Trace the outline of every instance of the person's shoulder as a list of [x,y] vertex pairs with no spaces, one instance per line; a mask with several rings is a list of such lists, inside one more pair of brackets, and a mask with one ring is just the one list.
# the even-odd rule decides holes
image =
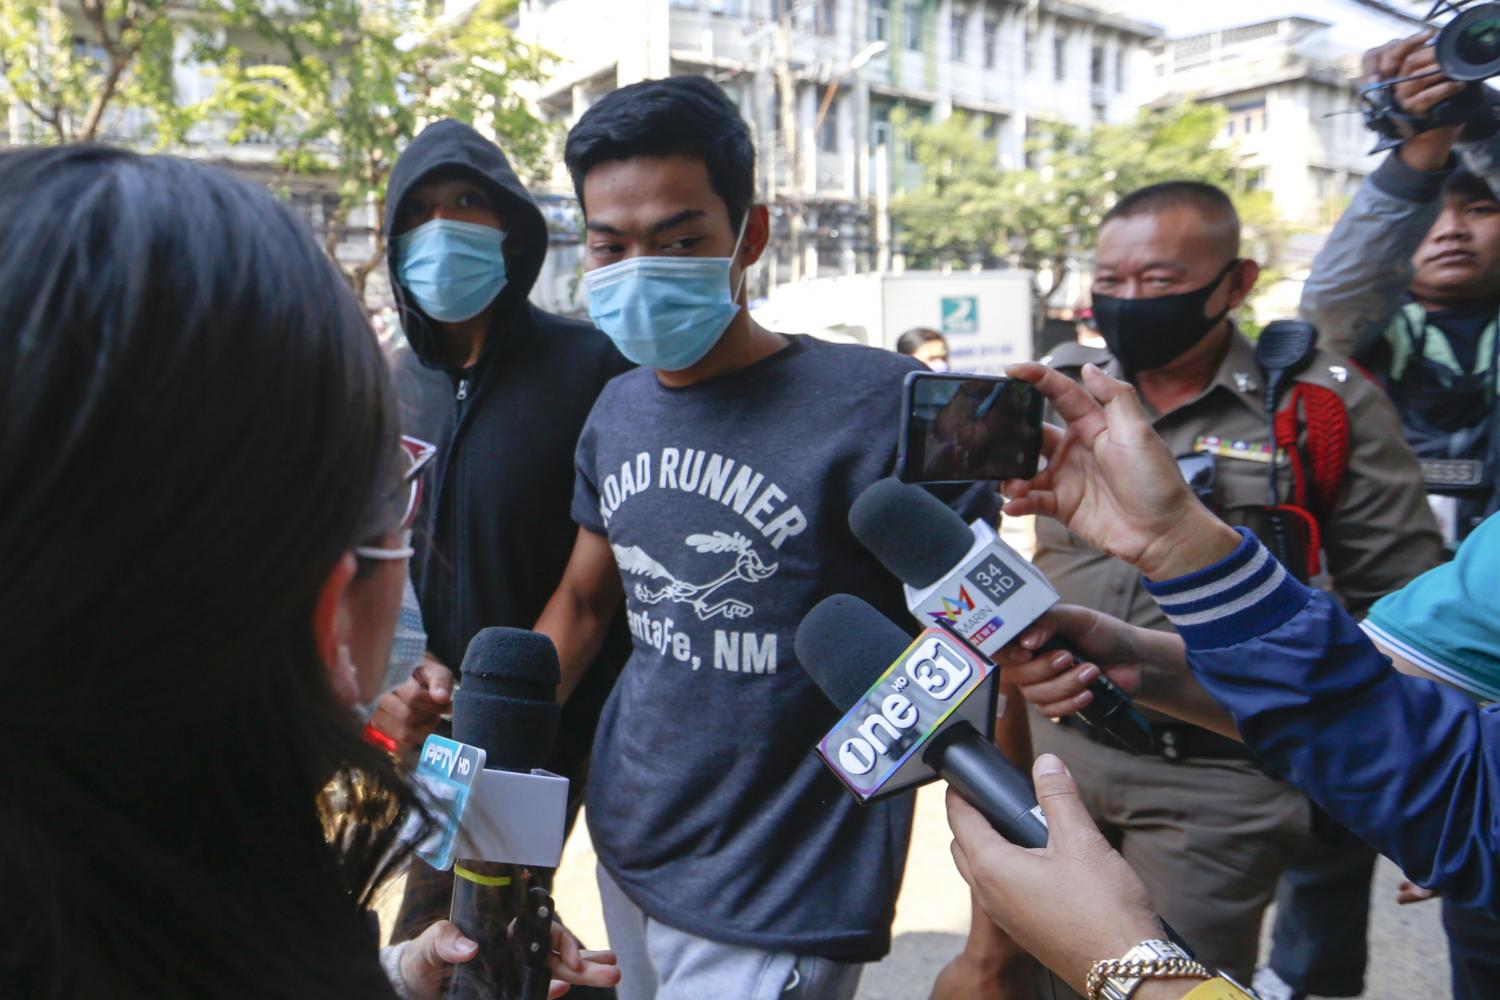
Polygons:
[[[836,407],[867,405],[870,398],[898,391],[908,373],[929,370],[916,359],[891,350],[859,344],[827,341],[808,335],[789,335],[796,352],[782,368],[786,375],[781,384],[784,391]],[[839,390],[835,393],[823,391],[822,387],[837,383]]]
[[914,358],[894,351],[863,344],[839,342],[824,340],[808,335],[796,335],[801,342],[804,355],[822,365],[831,363],[840,365],[842,369],[856,372],[863,371],[875,374],[895,374],[903,378],[906,372],[925,370],[925,366]]
[[1296,375],[1295,382],[1314,385],[1330,390],[1350,409],[1359,408],[1388,401],[1384,394],[1359,367],[1348,359],[1319,347],[1308,365]]
[[608,337],[587,319],[567,317],[549,312],[533,305],[530,308],[532,330],[536,338],[552,354],[566,357],[569,368],[575,371],[597,373],[602,381],[635,367],[622,356]]
[[530,309],[532,326],[537,333],[563,343],[570,349],[580,349],[603,353],[617,353],[608,338],[586,318],[574,318],[553,313],[532,305]]
[[609,379],[600,389],[595,405],[596,411],[604,407],[628,404],[633,405],[645,393],[653,389],[657,383],[655,369],[637,366],[629,368]]
[[1048,354],[1039,359],[1040,363],[1059,370],[1068,371],[1080,369],[1085,365],[1091,363],[1102,368],[1112,360],[1112,354],[1105,348],[1092,347],[1076,342],[1065,342],[1058,345]]

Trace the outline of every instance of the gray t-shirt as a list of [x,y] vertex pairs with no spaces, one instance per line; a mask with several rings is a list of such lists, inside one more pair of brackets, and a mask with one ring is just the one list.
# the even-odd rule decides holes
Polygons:
[[[854,538],[847,525],[848,509],[863,489],[894,470],[902,377],[920,365],[895,353],[793,337],[788,347],[746,368],[684,389],[665,388],[648,368],[620,375],[603,390],[579,441],[573,518],[582,526],[609,538],[623,580],[634,651],[603,713],[596,739],[586,799],[590,831],[601,862],[630,898],[653,919],[711,940],[856,962],[876,960],[889,949],[889,930],[910,832],[911,795],[860,808],[814,755],[813,748],[839,715],[796,661],[793,642],[798,623],[817,601],[838,591],[859,595],[905,626],[909,620],[898,584]],[[993,493],[975,489],[966,515],[994,517]]]

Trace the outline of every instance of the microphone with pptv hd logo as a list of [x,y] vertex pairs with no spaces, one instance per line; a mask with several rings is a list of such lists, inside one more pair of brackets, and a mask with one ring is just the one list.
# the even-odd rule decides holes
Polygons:
[[799,662],[844,716],[819,744],[816,752],[862,804],[943,777],[1008,840],[1026,847],[1045,847],[1047,828],[1028,778],[1006,759],[988,736],[996,711],[995,665],[938,627],[926,630],[915,641],[875,608],[857,597],[836,594],[815,605],[798,627],[795,644]]
[[[958,514],[923,488],[890,478],[871,484],[850,509],[849,524],[856,537],[889,571],[904,583],[908,608],[921,624],[949,627],[990,657],[1022,633],[1058,600],[1058,594],[1038,570],[1003,542],[993,528],[979,520],[967,526]],[[1128,696],[1102,674],[1087,686],[1094,699],[1077,714],[1134,753],[1150,753],[1156,740],[1149,724],[1134,708]],[[1067,648],[1056,638],[1043,646],[1043,650]]]
[[[469,644],[462,662],[460,683],[453,699],[453,739],[484,751],[482,765],[486,772],[515,772],[526,777],[547,762],[553,748],[560,711],[555,695],[561,672],[555,648],[548,637],[522,629],[493,627],[480,630]],[[552,902],[544,887],[532,885],[528,866],[479,859],[456,860],[451,919],[480,949],[474,960],[455,966],[446,997],[467,1000],[540,1000],[548,995]],[[508,804],[513,812],[525,806],[514,794]],[[485,852],[492,857],[509,853],[504,848]]]

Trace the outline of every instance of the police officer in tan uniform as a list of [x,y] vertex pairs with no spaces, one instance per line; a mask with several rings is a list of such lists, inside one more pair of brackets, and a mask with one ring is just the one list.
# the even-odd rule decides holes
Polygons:
[[[1295,495],[1292,462],[1275,448],[1264,404],[1265,378],[1251,343],[1228,318],[1258,280],[1258,264],[1239,257],[1239,222],[1231,201],[1215,186],[1175,181],[1142,189],[1121,200],[1100,224],[1092,303],[1107,349],[1065,345],[1044,361],[1073,376],[1088,362],[1134,384],[1149,415],[1205,502],[1230,524],[1246,527],[1272,547],[1276,518],[1283,518],[1280,535],[1294,539],[1288,560],[1305,579],[1310,568],[1295,542],[1316,547],[1316,536],[1296,517],[1269,509],[1269,478],[1274,466],[1282,505]],[[1159,753],[1139,757],[1099,740],[1096,731],[1070,723],[1033,725],[1035,748],[1062,756],[1072,770],[1093,816],[1145,882],[1165,918],[1209,964],[1248,982],[1254,970],[1261,919],[1280,875],[1309,834],[1310,806],[1302,795],[1263,774],[1241,745],[1202,730],[1157,718]],[[1390,402],[1343,358],[1319,351],[1294,380],[1333,391],[1348,417],[1349,440],[1344,485],[1318,520],[1324,580],[1354,614],[1440,561],[1441,540],[1423,492],[1421,475]],[[1055,522],[1040,519],[1036,560],[1067,602],[1091,607],[1144,627],[1171,628],[1132,567],[1086,545]],[[1299,454],[1309,432],[1299,427]]]

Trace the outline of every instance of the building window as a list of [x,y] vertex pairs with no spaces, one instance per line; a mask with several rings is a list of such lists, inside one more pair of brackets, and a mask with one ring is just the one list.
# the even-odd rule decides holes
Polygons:
[[1025,73],[1032,74],[1035,70],[1037,39],[1035,29],[1029,25],[1025,29],[1023,36],[1023,64]]
[[963,62],[966,57],[966,34],[967,12],[956,5],[951,12],[950,21],[950,41],[951,57],[954,62]]
[[922,41],[923,19],[922,4],[909,2],[904,4],[903,11],[903,31],[905,38],[905,47],[907,51],[920,52],[923,48]]
[[1054,79],[1060,82],[1066,80],[1066,59],[1067,37],[1065,33],[1058,31],[1054,34],[1053,45]]
[[1266,103],[1263,100],[1228,106],[1228,119],[1225,126],[1226,133],[1230,138],[1237,134],[1244,135],[1266,131]]
[[836,11],[838,4],[838,0],[818,0],[815,10],[815,30],[820,34],[831,35],[836,33]]
[[1096,87],[1103,87],[1105,83],[1105,59],[1104,50],[1101,45],[1095,45],[1091,47],[1090,70],[1091,84]]
[[1114,88],[1116,93],[1123,93],[1126,88],[1126,61],[1124,49],[1122,45],[1114,50]]
[[999,22],[991,18],[985,18],[983,25],[983,61],[986,68],[992,69],[996,67],[998,60],[999,28]]
[[825,116],[817,137],[818,148],[819,152],[834,153],[838,152],[840,144],[839,139],[838,118],[840,101],[836,99],[830,106]]
[[890,14],[890,0],[870,0],[869,9],[868,40],[872,42],[889,42]]

